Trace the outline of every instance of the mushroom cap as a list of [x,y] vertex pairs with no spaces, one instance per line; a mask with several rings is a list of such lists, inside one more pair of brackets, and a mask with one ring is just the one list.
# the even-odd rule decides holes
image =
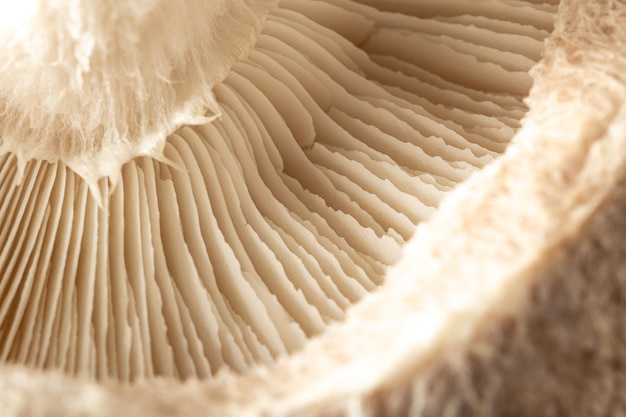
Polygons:
[[[196,415],[202,413],[226,415],[404,415],[408,413],[470,415],[504,414],[523,415],[571,414],[583,410],[600,415],[613,410],[612,395],[620,392],[620,379],[614,370],[623,362],[620,305],[624,289],[621,283],[623,208],[624,89],[621,72],[625,11],[621,2],[564,0],[561,4],[555,31],[550,37],[542,64],[534,71],[535,83],[528,100],[530,109],[516,138],[505,154],[451,192],[436,215],[419,226],[380,288],[349,309],[345,322],[331,326],[299,353],[274,365],[240,377],[229,372],[211,380],[183,384],[150,382],[130,387],[110,387],[12,370],[4,372],[5,389],[0,390],[10,413],[36,415],[53,410],[61,414],[120,415],[129,402],[135,407],[130,415]],[[58,405],[58,395],[74,394],[64,405]],[[28,400],[35,391],[41,400],[36,404]]]

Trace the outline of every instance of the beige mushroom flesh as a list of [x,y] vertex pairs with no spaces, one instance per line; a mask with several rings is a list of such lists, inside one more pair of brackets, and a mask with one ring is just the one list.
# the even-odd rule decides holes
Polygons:
[[4,416],[301,416],[410,416],[573,415],[607,415],[619,408],[620,368],[625,360],[620,303],[626,293],[620,284],[624,249],[621,242],[625,135],[626,6],[617,1],[539,0],[210,0],[118,2],[28,0],[22,6],[0,5],[0,96],[0,414]]

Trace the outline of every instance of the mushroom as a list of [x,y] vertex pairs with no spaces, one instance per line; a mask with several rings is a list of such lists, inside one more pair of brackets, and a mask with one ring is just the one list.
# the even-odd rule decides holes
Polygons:
[[[81,376],[77,379],[7,367],[1,379],[0,401],[11,415],[123,415],[242,415],[383,415],[460,414],[561,412],[575,406],[589,406],[588,397],[574,395],[585,382],[595,388],[615,377],[610,368],[621,364],[620,348],[610,344],[621,336],[607,329],[619,300],[602,299],[620,284],[610,276],[619,268],[620,194],[623,84],[613,62],[624,5],[563,0],[530,96],[528,114],[523,101],[532,83],[528,70],[540,59],[556,8],[555,2],[370,1],[328,0],[283,0],[268,15],[246,58],[206,79],[215,96],[204,91],[192,107],[177,108],[177,100],[157,106],[166,122],[142,128],[143,116],[124,111],[110,121],[123,140],[108,140],[100,124],[88,135],[44,135],[60,128],[81,129],[83,125],[36,117],[3,86],[6,119],[3,141],[0,274],[0,345],[2,361]],[[152,18],[200,17],[151,1],[135,27],[154,30]],[[597,355],[584,337],[592,331],[608,340]],[[7,67],[6,86],[21,78],[16,59]],[[261,23],[250,17],[250,32],[235,33],[245,45]],[[164,88],[179,88],[170,72],[159,72]],[[545,392],[528,392],[542,376],[549,383]],[[94,119],[57,111],[56,116],[89,123]],[[233,14],[258,4],[243,1],[229,10]],[[197,119],[206,106],[219,120]],[[594,276],[594,259],[608,259]],[[79,97],[85,87],[79,84],[69,89]],[[585,299],[584,281],[594,290]],[[520,132],[506,149],[525,114]],[[579,307],[602,311],[597,317]],[[36,137],[52,141],[37,147]],[[595,379],[594,368],[608,371]],[[91,70],[81,66],[79,79]],[[35,392],[42,402],[28,401]]]

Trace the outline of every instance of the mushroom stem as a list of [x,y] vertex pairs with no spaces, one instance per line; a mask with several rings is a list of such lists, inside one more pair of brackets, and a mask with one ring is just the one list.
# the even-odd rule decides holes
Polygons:
[[276,4],[277,0],[194,0],[186,1],[146,0],[130,3],[115,1],[48,1],[28,0],[19,6],[3,3],[0,10],[0,41],[3,45],[0,58],[0,154],[10,152],[17,156],[22,170],[28,160],[62,161],[85,180],[95,193],[99,178],[108,177],[116,183],[123,164],[138,156],[161,157],[166,136],[181,125],[204,123],[219,115],[219,109],[211,92],[212,87],[224,79],[233,63],[242,59],[250,49],[269,9]]

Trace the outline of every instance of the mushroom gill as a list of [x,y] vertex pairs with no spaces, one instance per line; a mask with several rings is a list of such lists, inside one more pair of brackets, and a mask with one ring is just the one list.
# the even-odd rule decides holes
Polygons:
[[[526,109],[523,100],[532,84],[528,71],[540,59],[544,38],[549,34],[556,5],[518,1],[465,3],[456,1],[426,3],[282,0],[268,15],[253,48],[213,89],[220,119],[193,126],[188,118],[163,144],[163,155],[156,155],[153,130],[167,133],[180,120],[178,99],[184,89],[168,79],[178,89],[168,114],[151,114],[151,107],[166,91],[150,78],[132,95],[124,90],[136,78],[115,80],[127,52],[107,51],[121,37],[127,40],[125,10],[114,16],[121,29],[111,30],[105,18],[95,26],[91,51],[66,97],[45,96],[36,104],[54,114],[54,123],[33,113],[18,117],[11,114],[22,111],[9,94],[3,123],[3,155],[0,247],[0,360],[40,369],[59,369],[71,374],[124,381],[163,376],[181,378],[206,377],[225,367],[242,372],[257,364],[267,364],[301,348],[309,337],[323,332],[328,323],[343,319],[347,308],[383,282],[386,269],[396,262],[417,224],[431,217],[444,195],[504,151]],[[200,85],[200,100],[211,103],[205,90],[223,70],[202,78],[196,70],[164,67],[190,85]],[[147,35],[140,31],[134,49],[149,48],[138,59],[138,78],[145,72],[143,58],[170,53],[173,43],[153,52],[151,43],[141,45]],[[168,6],[152,2],[154,9],[141,24],[150,28],[164,18]],[[139,107],[136,97],[147,94],[151,97],[128,119],[117,115]],[[104,11],[88,2],[82,11],[84,20]],[[120,149],[127,151],[120,175],[114,174]],[[82,106],[104,121],[94,125],[91,114],[73,114]],[[3,76],[11,81],[17,68],[8,65]],[[43,84],[21,85],[15,88],[46,90]],[[108,131],[129,136],[122,144]],[[94,183],[94,174],[114,177]],[[101,92],[95,91],[108,76],[111,80]],[[92,139],[103,131],[102,143]]]

